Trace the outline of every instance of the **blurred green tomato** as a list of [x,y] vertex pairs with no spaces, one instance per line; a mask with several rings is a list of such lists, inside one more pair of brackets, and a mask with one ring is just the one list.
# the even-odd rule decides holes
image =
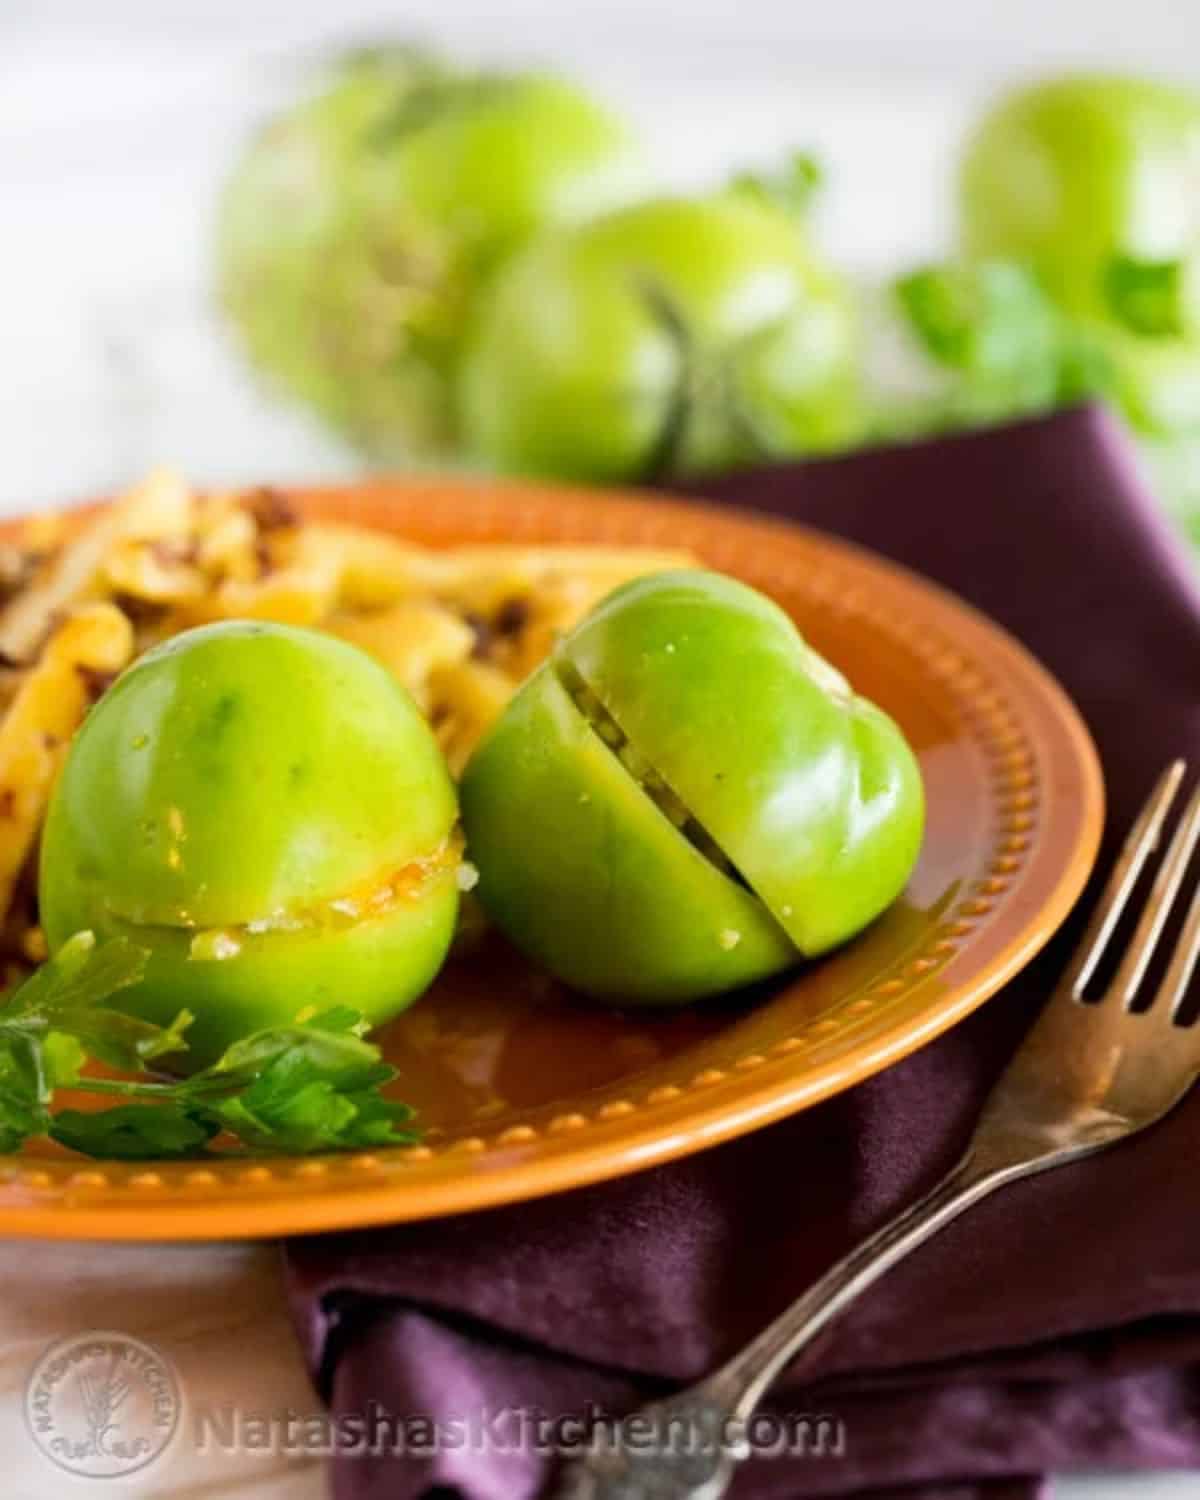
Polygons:
[[240,621],[186,632],[130,667],[90,714],[73,744],[48,815],[41,855],[40,912],[52,950],[78,930],[92,929],[99,940],[124,935],[151,952],[145,981],[118,997],[122,1007],[164,1024],[184,1005],[195,1014],[184,1066],[203,1066],[237,1038],[262,1027],[289,1022],[302,1010],[346,1003],[377,1024],[404,1008],[426,988],[446,953],[457,912],[455,794],[433,736],[412,701],[387,672],[355,648],[320,633]]
[[1080,318],[1110,319],[1142,334],[1198,333],[1200,324],[1200,96],[1192,90],[1131,77],[1067,77],[1025,87],[1003,99],[981,123],[969,144],[962,168],[960,189],[963,238],[968,254],[1011,258],[1030,262],[1062,306]]
[[401,458],[443,446],[452,439],[448,386],[468,301],[497,260],[541,225],[580,218],[626,197],[636,177],[630,138],[613,116],[574,86],[549,76],[454,72],[426,56],[399,47],[356,54],[344,62],[325,91],[271,122],[251,144],[226,186],[216,244],[222,297],[256,366],[377,458]]
[[852,440],[858,429],[856,328],[850,296],[843,282],[812,255],[794,218],[769,202],[733,192],[702,200],[660,199],[613,212],[579,228],[541,237],[505,266],[486,296],[465,353],[460,388],[462,431],[468,445],[501,470],[601,480],[652,480],[790,453],[834,448]]
[[804,643],[788,616],[762,595],[722,575],[696,571],[654,575],[618,589],[571,634],[523,687],[469,762],[461,787],[464,825],[484,907],[514,942],[561,979],[583,992],[624,1002],[679,1003],[757,980],[853,937],[899,894],[915,863],[923,831],[923,790],[915,759],[897,726]]
[[1093,327],[1093,336],[1109,361],[1111,369],[1110,385],[1114,396],[1135,429],[1152,437],[1200,432],[1200,343],[1176,338],[1149,339],[1118,329]]

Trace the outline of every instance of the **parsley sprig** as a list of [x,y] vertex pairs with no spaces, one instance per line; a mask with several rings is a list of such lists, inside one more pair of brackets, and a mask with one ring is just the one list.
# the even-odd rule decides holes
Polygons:
[[[30,1139],[44,1137],[91,1157],[133,1159],[210,1156],[248,1149],[257,1154],[287,1154],[400,1144],[415,1140],[409,1107],[380,1094],[397,1073],[365,1037],[366,1021],[350,1007],[336,1007],[289,1025],[266,1029],[233,1043],[214,1064],[183,1079],[156,1078],[149,1067],[159,1057],[184,1050],[192,1017],[185,1009],[165,1028],[126,1014],[110,1004],[116,994],[141,980],[149,954],[121,938],[98,945],[90,932],[77,934],[0,1004],[0,1152],[14,1152]],[[112,1105],[94,1110],[51,1109],[57,1090],[66,1089],[114,1098]],[[135,1078],[92,1077],[82,1070],[92,1058]],[[234,1139],[228,1148],[217,1143],[218,1136]]]

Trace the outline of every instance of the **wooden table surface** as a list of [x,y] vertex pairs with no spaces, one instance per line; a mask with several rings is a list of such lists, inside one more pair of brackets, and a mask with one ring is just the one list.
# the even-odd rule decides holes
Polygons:
[[[92,1493],[107,1500],[170,1498],[174,1500],[320,1500],[326,1493],[325,1465],[317,1459],[292,1460],[263,1452],[197,1452],[192,1423],[197,1411],[228,1405],[240,1412],[318,1412],[321,1408],[307,1377],[281,1294],[278,1246],[266,1242],[142,1245],[0,1240],[0,1492],[6,1500],[37,1500]],[[183,1399],[180,1433],[163,1456],[129,1479],[70,1480],[35,1447],[24,1425],[23,1396],[28,1373],[45,1349],[61,1337],[104,1330],[133,1335],[169,1358],[177,1374]]]

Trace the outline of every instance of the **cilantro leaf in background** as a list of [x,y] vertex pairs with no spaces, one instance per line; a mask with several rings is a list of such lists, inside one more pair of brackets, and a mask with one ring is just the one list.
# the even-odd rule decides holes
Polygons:
[[902,276],[892,285],[896,306],[919,347],[947,376],[934,417],[949,426],[1001,420],[1048,409],[1112,389],[1112,374],[1101,346],[1084,329],[1065,318],[1027,268],[1009,261],[980,261],[927,266]]
[[1181,336],[1188,332],[1188,320],[1185,302],[1188,288],[1185,262],[1178,259],[1153,261],[1122,255],[1112,258],[1105,275],[1104,290],[1108,306],[1115,319],[1131,331],[1149,337]]
[[738,173],[730,180],[728,190],[735,194],[759,201],[802,218],[809,213],[813,201],[824,182],[824,173],[820,162],[808,152],[794,151],[787,155],[781,167],[771,171],[746,170]]

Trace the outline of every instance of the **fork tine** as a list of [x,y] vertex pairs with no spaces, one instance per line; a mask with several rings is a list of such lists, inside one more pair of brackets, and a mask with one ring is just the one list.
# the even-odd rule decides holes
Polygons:
[[1105,1000],[1115,997],[1128,1008],[1133,1002],[1154,952],[1192,856],[1200,831],[1200,787],[1193,794],[1156,876],[1148,901],[1119,967],[1105,995]]
[[1151,1008],[1156,1010],[1165,1006],[1167,1016],[1174,1020],[1187,992],[1200,951],[1200,886],[1193,895],[1183,927]]
[[1149,856],[1158,847],[1164,822],[1176,795],[1185,770],[1184,761],[1176,760],[1166,768],[1128,835],[1117,862],[1072,959],[1060,982],[1061,988],[1078,997],[1088,983],[1108,943]]

